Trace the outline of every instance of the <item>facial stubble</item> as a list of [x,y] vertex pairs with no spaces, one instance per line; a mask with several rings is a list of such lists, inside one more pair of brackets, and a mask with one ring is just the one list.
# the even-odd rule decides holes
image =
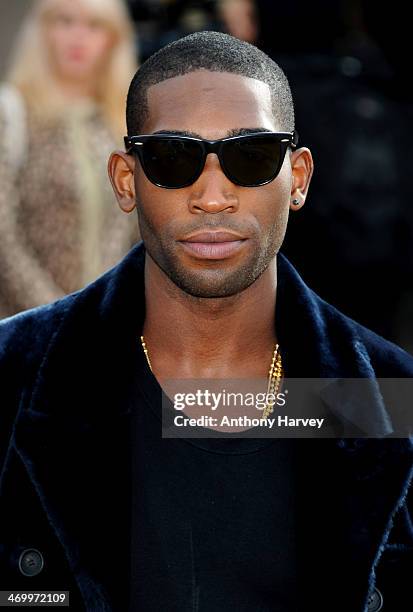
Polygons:
[[[197,298],[222,298],[236,295],[251,286],[265,271],[278,252],[285,235],[288,218],[288,209],[280,209],[265,233],[255,228],[254,234],[249,237],[249,256],[238,265],[234,266],[231,257],[227,260],[206,260],[191,268],[184,266],[178,254],[177,240],[165,232],[161,234],[153,224],[142,206],[137,205],[137,210],[140,232],[146,250],[152,259],[174,284],[187,294]],[[223,222],[219,227],[226,227]],[[209,222],[208,227],[214,226]]]

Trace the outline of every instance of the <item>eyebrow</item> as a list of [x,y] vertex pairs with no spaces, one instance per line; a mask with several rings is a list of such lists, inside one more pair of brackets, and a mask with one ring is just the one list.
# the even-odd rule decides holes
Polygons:
[[[250,134],[255,133],[268,132],[272,132],[272,130],[266,128],[260,127],[253,128],[236,128],[229,131],[225,137],[226,138]],[[183,130],[159,130],[153,134],[164,134],[181,136],[185,136],[194,138],[198,138],[202,139],[202,136],[195,132]]]

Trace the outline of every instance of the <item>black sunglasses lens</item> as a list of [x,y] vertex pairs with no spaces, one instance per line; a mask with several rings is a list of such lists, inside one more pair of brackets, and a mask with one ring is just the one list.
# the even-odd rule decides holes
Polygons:
[[143,146],[143,164],[144,170],[149,180],[160,186],[172,188],[177,188],[185,186],[194,182],[202,169],[203,155],[202,147],[198,143],[188,139],[170,138],[154,138],[145,142]]
[[222,158],[223,166],[230,180],[238,184],[246,186],[256,186],[264,184],[272,180],[277,174],[281,165],[283,152],[285,149],[279,140],[266,137],[253,136],[249,137],[231,140],[224,143],[222,150]]

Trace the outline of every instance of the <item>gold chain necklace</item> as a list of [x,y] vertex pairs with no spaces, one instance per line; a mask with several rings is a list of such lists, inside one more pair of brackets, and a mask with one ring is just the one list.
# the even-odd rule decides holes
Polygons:
[[[277,343],[273,353],[271,364],[269,370],[269,376],[267,388],[267,397],[271,394],[276,399],[277,394],[279,389],[283,372],[282,366],[281,355],[279,351],[279,346]],[[149,367],[153,374],[152,366],[150,360],[149,354],[143,334],[140,338],[142,347]],[[274,403],[267,403],[263,409],[262,418],[266,419],[274,410]]]

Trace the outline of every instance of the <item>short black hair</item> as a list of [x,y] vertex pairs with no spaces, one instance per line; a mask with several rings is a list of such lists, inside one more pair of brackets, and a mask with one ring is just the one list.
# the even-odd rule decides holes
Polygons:
[[128,92],[126,113],[128,136],[140,134],[149,113],[147,91],[149,87],[165,80],[201,69],[220,72],[227,72],[259,80],[269,85],[274,115],[282,131],[292,132],[294,128],[294,105],[288,80],[281,68],[270,57],[253,45],[224,33],[211,31],[201,31],[184,37],[165,46],[145,61],[134,76]]

